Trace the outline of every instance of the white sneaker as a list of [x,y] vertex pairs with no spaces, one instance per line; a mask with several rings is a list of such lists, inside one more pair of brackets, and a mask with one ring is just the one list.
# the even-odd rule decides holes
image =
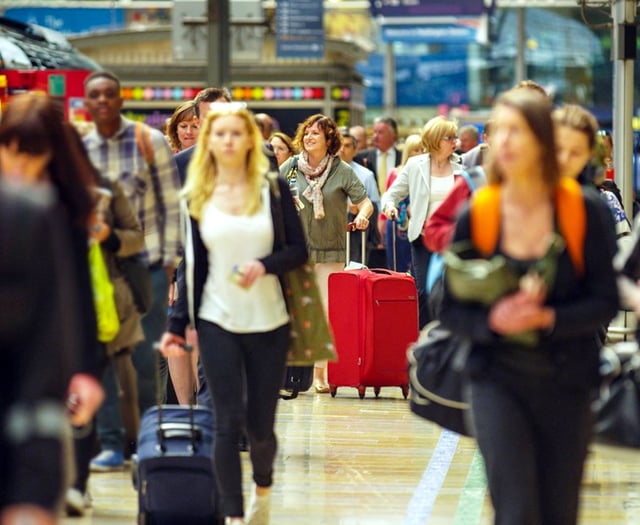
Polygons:
[[73,488],[69,488],[66,493],[65,500],[65,511],[68,516],[78,516],[80,517],[85,515],[87,509],[91,508],[92,504],[88,490],[84,495],[77,489]]
[[247,525],[269,525],[270,521],[271,497],[271,491],[268,492],[262,495],[256,495],[255,488],[251,496],[248,513],[247,514]]

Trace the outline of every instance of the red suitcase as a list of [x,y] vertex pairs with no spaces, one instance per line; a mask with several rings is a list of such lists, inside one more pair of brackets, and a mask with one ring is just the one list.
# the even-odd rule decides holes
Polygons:
[[329,318],[334,334],[338,361],[328,363],[328,379],[332,396],[336,395],[337,388],[345,386],[357,388],[360,398],[364,397],[367,387],[374,387],[376,398],[382,386],[400,386],[406,399],[409,391],[406,354],[408,346],[419,338],[417,292],[414,278],[408,274],[382,269],[358,269],[333,273],[329,277]]

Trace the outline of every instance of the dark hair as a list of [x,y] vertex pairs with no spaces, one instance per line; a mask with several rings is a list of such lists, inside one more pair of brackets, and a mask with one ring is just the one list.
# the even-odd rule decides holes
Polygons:
[[[552,107],[550,99],[536,90],[530,89],[515,88],[502,94],[498,99],[494,107],[494,111],[501,106],[513,109],[523,117],[534,136],[541,150],[541,171],[543,179],[550,189],[556,186],[559,176],[559,170],[557,162],[553,122],[551,116]],[[496,157],[492,156],[487,173],[489,183],[502,182],[505,177],[496,161]],[[492,121],[495,128],[499,128],[500,124],[496,119],[495,112],[492,116]]]
[[220,101],[218,100],[223,99],[227,102],[231,102],[232,98],[230,93],[227,88],[223,87],[219,88],[215,87],[208,87],[198,92],[193,101],[195,105],[195,115],[199,118],[200,116],[199,111],[199,107],[200,103],[213,102]]
[[270,142],[272,138],[278,138],[285,143],[289,151],[293,155],[297,153],[297,149],[294,145],[291,138],[285,133],[281,131],[275,131],[270,135],[269,142]]
[[314,114],[298,125],[295,137],[293,143],[300,151],[304,151],[303,140],[304,134],[307,128],[317,123],[319,128],[324,131],[325,136],[327,143],[327,153],[332,156],[336,155],[340,149],[342,144],[342,137],[334,120],[329,117],[322,114]]
[[166,127],[166,135],[170,145],[176,151],[181,149],[181,146],[177,131],[179,124],[183,121],[190,120],[195,116],[197,116],[195,107],[196,105],[194,101],[188,101],[179,105],[174,111],[171,117],[168,119]]
[[118,90],[119,92],[121,88],[121,84],[119,78],[113,73],[109,71],[105,70],[99,70],[93,72],[86,77],[84,81],[84,85],[85,89],[88,84],[95,79],[100,78],[104,78],[112,81],[117,84]]
[[385,124],[390,127],[396,137],[398,134],[398,128],[397,123],[393,118],[389,117],[379,117],[374,120],[374,124],[377,123],[381,123]]
[[357,147],[358,141],[356,138],[356,137],[349,133],[342,133],[343,144],[344,146],[344,143],[345,139],[349,139],[353,141],[354,148]]
[[599,127],[597,120],[593,114],[581,106],[573,104],[566,104],[553,111],[552,116],[554,123],[558,126],[565,126],[584,134],[587,138],[590,150],[594,150],[596,145],[596,138]]
[[46,95],[34,93],[24,93],[13,97],[4,109],[0,123],[0,145],[15,145],[17,151],[37,155],[51,153],[51,158],[47,167],[47,171],[52,184],[57,190],[59,198],[69,214],[71,222],[76,225],[86,227],[89,215],[94,207],[89,188],[93,183],[90,173],[78,168],[75,156],[72,133],[77,133],[74,127],[64,120],[64,113],[61,104]]

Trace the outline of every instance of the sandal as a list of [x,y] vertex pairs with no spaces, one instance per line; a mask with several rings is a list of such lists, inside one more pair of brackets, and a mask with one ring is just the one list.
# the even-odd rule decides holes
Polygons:
[[318,382],[314,384],[314,389],[316,393],[321,394],[330,393],[330,389],[329,385]]

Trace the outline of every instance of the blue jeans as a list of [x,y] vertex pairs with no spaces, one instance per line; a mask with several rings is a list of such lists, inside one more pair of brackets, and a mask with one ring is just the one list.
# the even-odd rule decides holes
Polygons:
[[[166,389],[168,370],[166,359],[161,357],[153,347],[154,343],[158,341],[166,328],[168,279],[164,268],[160,267],[151,270],[153,289],[153,303],[150,310],[142,319],[142,324],[145,340],[137,346],[133,354],[132,359],[137,374],[139,410],[141,414],[156,403],[156,367],[160,366],[160,398],[164,402],[166,395]],[[117,382],[113,367],[108,366],[103,379],[103,387],[105,391],[105,399],[97,414],[97,429],[102,450],[123,451],[124,431],[119,404]]]
[[[154,300],[151,309],[142,319],[142,324],[145,340],[137,346],[132,357],[133,363],[137,372],[140,415],[156,404],[157,394],[156,388],[158,388],[159,397],[162,403],[166,400],[166,389],[168,373],[168,367],[166,359],[154,348],[154,344],[159,342],[162,335],[166,330],[168,305],[168,294],[169,280],[163,267],[152,270],[153,296]],[[159,362],[160,387],[156,387],[156,368]]]
[[259,487],[268,487],[272,485],[273,465],[277,448],[277,441],[274,429],[276,409],[285,368],[289,334],[289,326],[285,325],[271,332],[240,334],[230,333],[215,324],[200,320],[198,331],[200,357],[213,400],[216,420],[216,434],[214,452],[214,463],[225,516],[243,516],[242,472],[238,443],[246,428],[249,440],[253,479]]
[[430,320],[426,289],[426,279],[431,253],[424,246],[421,235],[417,239],[411,242],[411,255],[412,261],[411,268],[411,272],[415,278],[418,296],[419,310],[419,326],[421,330]]

